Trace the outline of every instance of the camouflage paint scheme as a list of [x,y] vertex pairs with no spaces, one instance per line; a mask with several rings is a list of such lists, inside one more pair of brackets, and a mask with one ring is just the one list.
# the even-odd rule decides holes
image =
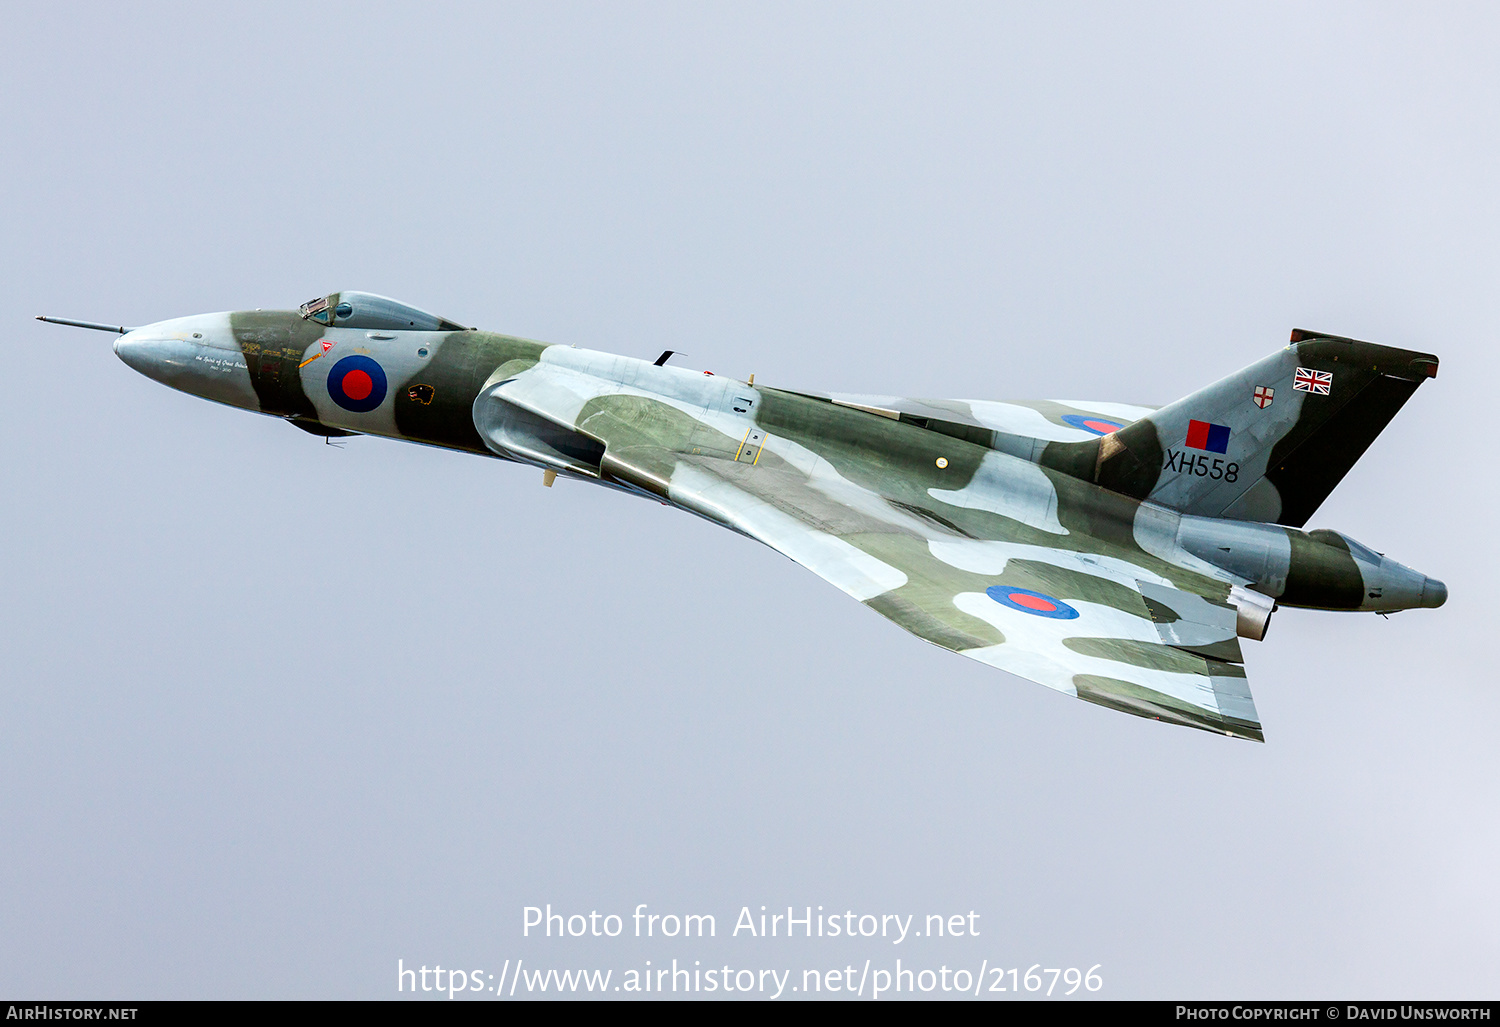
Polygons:
[[373,434],[534,465],[547,475],[590,481],[674,505],[766,543],[921,639],[1116,711],[1262,741],[1239,638],[1261,638],[1276,606],[1387,612],[1443,604],[1446,587],[1337,533],[1299,529],[1421,382],[1437,373],[1435,356],[1313,333],[1294,331],[1290,347],[1163,409],[1082,401],[1001,402],[803,394],[648,361],[469,329],[384,297],[346,291],[310,302],[298,310],[204,314],[122,331],[115,352],[134,369],[184,392],[282,418],[315,435]]

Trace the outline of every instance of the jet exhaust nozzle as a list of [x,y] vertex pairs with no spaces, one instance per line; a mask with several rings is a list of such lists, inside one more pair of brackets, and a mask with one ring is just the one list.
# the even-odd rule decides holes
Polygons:
[[1238,636],[1249,640],[1260,641],[1264,639],[1270,619],[1276,608],[1275,600],[1258,592],[1238,586],[1231,586],[1229,601],[1237,610],[1236,631]]
[[1424,608],[1435,608],[1443,606],[1448,597],[1448,591],[1446,585],[1441,581],[1431,578],[1425,578],[1420,597],[1420,606]]

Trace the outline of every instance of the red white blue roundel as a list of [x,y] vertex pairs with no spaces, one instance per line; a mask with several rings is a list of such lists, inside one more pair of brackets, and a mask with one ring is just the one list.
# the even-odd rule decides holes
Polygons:
[[1029,614],[1055,619],[1073,619],[1079,616],[1078,611],[1059,599],[1034,591],[1001,585],[986,588],[986,593],[990,598],[1004,606]]
[[1069,425],[1101,436],[1109,434],[1122,428],[1123,424],[1107,419],[1098,417],[1075,415],[1063,415],[1062,420]]
[[342,358],[335,363],[328,376],[327,386],[330,397],[342,408],[354,412],[367,412],[378,407],[386,396],[388,387],[386,375],[380,365],[371,357],[363,355],[351,355]]

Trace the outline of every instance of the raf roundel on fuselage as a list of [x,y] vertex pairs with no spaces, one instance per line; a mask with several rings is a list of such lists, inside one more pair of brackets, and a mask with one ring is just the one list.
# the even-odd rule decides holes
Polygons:
[[383,401],[388,390],[387,378],[380,364],[369,356],[356,354],[344,357],[335,363],[329,374],[327,384],[329,395],[339,406],[352,412],[366,412],[376,409]]

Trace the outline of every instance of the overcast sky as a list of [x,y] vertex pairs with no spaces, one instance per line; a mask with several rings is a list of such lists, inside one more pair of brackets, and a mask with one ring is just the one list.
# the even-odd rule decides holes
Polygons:
[[[1492,5],[298,5],[11,4],[0,43],[4,490],[0,490],[0,991],[11,997],[395,997],[397,963],[501,971],[502,963],[623,970],[671,962],[785,968],[1101,966],[1104,997],[1495,997],[1500,965],[1495,666],[1496,494],[1493,447],[1500,271],[1500,16]],[[382,292],[487,329],[707,368],[774,386],[932,396],[1170,401],[1274,351],[1297,326],[1438,353],[1443,363],[1314,518],[1449,584],[1448,606],[1390,617],[1283,610],[1247,656],[1264,746],[1121,716],[925,645],[768,549],[668,508],[494,461],[360,437],[337,449],[279,422],[174,393],[123,366],[106,336],[32,322],[35,313],[134,324],[225,308],[286,308],[338,288]],[[890,941],[728,937],[742,905],[878,914],[979,913],[980,937]],[[522,907],[549,903],[564,913],[714,913],[712,941],[522,938]]]

